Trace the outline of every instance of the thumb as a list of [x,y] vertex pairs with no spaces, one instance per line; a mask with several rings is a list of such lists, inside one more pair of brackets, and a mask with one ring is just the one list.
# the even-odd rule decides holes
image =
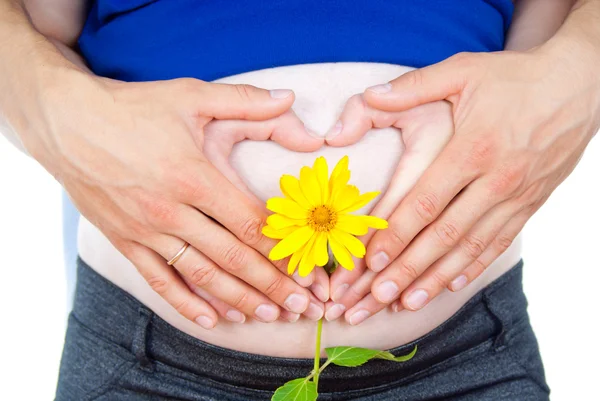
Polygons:
[[469,74],[468,68],[472,65],[470,60],[473,55],[461,53],[436,64],[408,72],[393,80],[388,83],[367,88],[364,93],[365,102],[370,106],[385,111],[403,111],[423,104],[440,100],[448,100],[454,103],[455,97],[465,88]]
[[189,100],[189,106],[193,108],[194,113],[207,117],[218,119],[265,120],[277,117],[287,111],[293,105],[295,97],[293,91],[285,89],[268,90],[249,85],[241,84],[236,85],[211,83],[192,79],[184,79],[186,85],[192,87],[187,90],[186,96]]

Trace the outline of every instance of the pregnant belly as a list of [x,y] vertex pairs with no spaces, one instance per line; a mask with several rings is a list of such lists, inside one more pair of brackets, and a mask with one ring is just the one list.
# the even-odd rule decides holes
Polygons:
[[[221,320],[217,327],[208,331],[182,317],[154,292],[150,288],[136,270],[108,241],[94,226],[85,219],[81,219],[79,229],[79,251],[83,260],[99,273],[135,297],[176,328],[190,335],[217,346],[253,353],[287,357],[312,357],[316,324],[304,318],[295,323],[278,322],[266,324],[250,320],[240,325]],[[261,200],[279,195],[279,177],[284,173],[297,175],[301,166],[311,164],[317,156],[322,155],[332,164],[345,155],[349,155],[352,174],[351,183],[358,186],[361,191],[384,191],[402,155],[403,146],[400,132],[395,129],[372,130],[357,144],[342,148],[325,147],[314,153],[298,153],[289,151],[271,142],[242,142],[235,147],[230,157],[230,162],[250,190]],[[324,135],[335,122],[346,100],[352,95],[363,91],[366,87],[390,80],[409,70],[405,67],[382,64],[356,63],[336,63],[292,66],[252,72],[219,80],[228,83],[245,83],[267,88],[290,88],[296,92],[295,112],[314,133]],[[402,311],[396,314],[386,309],[359,326],[350,326],[343,321],[325,322],[323,329],[323,346],[352,345],[383,349],[395,347],[409,342],[427,333],[445,321],[476,293],[515,264],[520,256],[520,241],[517,240],[487,271],[468,287],[457,293],[445,292],[419,312]]]

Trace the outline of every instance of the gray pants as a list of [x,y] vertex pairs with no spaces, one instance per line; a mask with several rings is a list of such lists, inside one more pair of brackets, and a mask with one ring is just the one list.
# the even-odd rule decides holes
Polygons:
[[[269,400],[274,389],[288,380],[306,375],[312,368],[312,359],[279,358],[242,353],[210,345],[176,330],[128,294],[100,276],[79,259],[78,264],[78,279],[74,308],[70,318],[62,359],[56,401],[104,400],[108,401],[157,400],[234,401]],[[474,297],[446,322],[415,342],[392,350],[396,354],[407,354],[416,343],[420,346],[417,355],[407,363],[372,361],[358,368],[328,367],[319,379],[320,400],[368,400],[377,401],[442,400],[537,401],[548,400],[549,394],[536,339],[529,322],[526,299],[522,289],[522,261]]]

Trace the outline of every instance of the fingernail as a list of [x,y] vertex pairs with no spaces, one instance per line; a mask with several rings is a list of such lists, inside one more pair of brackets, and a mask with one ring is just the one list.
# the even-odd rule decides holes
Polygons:
[[234,322],[240,323],[244,323],[246,318],[245,315],[237,310],[233,309],[229,309],[226,314],[226,318],[231,321]]
[[375,272],[379,272],[383,270],[389,263],[389,256],[384,252],[378,252],[378,253],[374,255],[371,259],[370,264],[369,266],[371,270]]
[[382,84],[374,86],[367,88],[368,91],[371,91],[377,94],[382,94],[387,93],[391,91],[392,87],[390,83],[386,83],[388,84]]
[[376,296],[377,300],[383,303],[388,303],[394,300],[399,294],[399,289],[396,283],[392,281],[386,281],[377,286],[375,297]]
[[342,304],[335,304],[326,312],[325,317],[326,321],[331,321],[337,319],[343,314],[346,309],[346,307]]
[[350,325],[357,325],[361,323],[368,318],[371,314],[369,311],[365,310],[359,310],[350,316],[349,321]]
[[306,296],[299,294],[290,294],[284,302],[284,306],[290,311],[296,313],[301,313],[305,311],[308,305],[309,300]]
[[334,292],[331,298],[334,302],[338,302],[343,296],[349,287],[349,284],[346,283],[339,286],[338,287]]
[[394,312],[398,312],[404,309],[401,303],[397,301],[392,305],[392,309]]
[[418,310],[422,308],[427,302],[429,298],[427,291],[420,289],[418,289],[409,294],[406,300],[406,304],[410,309],[414,310]]
[[297,322],[300,316],[299,314],[290,312],[289,311],[285,311],[285,313],[281,313],[285,315],[284,317],[288,322],[293,323]]
[[300,286],[305,287],[307,287],[311,285],[313,280],[314,280],[314,273],[311,272],[310,274],[304,277],[300,277],[298,270],[293,274],[294,281],[295,280]]
[[312,320],[313,320],[317,321],[323,317],[324,312],[322,308],[311,302],[307,309],[303,314]]
[[272,98],[279,99],[283,99],[288,97],[293,93],[291,90],[285,89],[277,89],[273,90],[270,90],[270,95]]
[[307,133],[309,135],[314,138],[316,138],[322,140],[323,140],[324,137],[321,135],[320,135],[311,129],[309,128],[305,125],[305,130]]
[[209,330],[215,327],[215,322],[210,318],[206,316],[200,316],[196,318],[196,322],[202,327],[205,329]]
[[328,300],[328,296],[325,292],[325,290],[323,286],[319,284],[314,284],[311,286],[311,290],[316,297],[323,302],[325,302]]
[[266,304],[260,304],[255,310],[255,316],[260,320],[264,322],[272,322],[276,320],[278,316],[278,312],[276,308],[270,305]]
[[466,276],[464,275],[460,275],[451,282],[451,287],[452,291],[458,291],[462,289],[466,286],[468,280]]
[[341,121],[338,121],[335,125],[335,126],[330,129],[330,130],[326,135],[326,139],[330,140],[331,139],[335,138],[337,136],[341,133],[343,129],[343,125]]

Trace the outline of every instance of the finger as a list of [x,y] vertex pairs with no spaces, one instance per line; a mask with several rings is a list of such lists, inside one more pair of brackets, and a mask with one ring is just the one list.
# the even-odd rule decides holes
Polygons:
[[392,113],[379,110],[371,107],[366,104],[362,94],[357,94],[348,99],[340,116],[338,121],[329,131],[326,136],[326,141],[328,145],[338,147],[348,146],[357,142],[370,130],[374,128],[383,128],[394,127],[402,129],[409,128],[411,122],[415,121],[418,116],[425,113],[433,115],[438,114],[437,110],[432,110],[440,107],[434,104],[434,106],[426,105],[405,111]]
[[309,287],[312,293],[322,302],[326,302],[330,299],[329,290],[330,286],[329,281],[329,276],[322,267],[316,267],[313,271],[314,275],[314,279],[313,283]]
[[469,169],[465,167],[462,155],[466,152],[460,148],[460,144],[453,146],[453,139],[448,145],[419,179],[416,184],[404,198],[388,220],[389,229],[378,231],[370,242],[367,248],[366,258],[368,267],[377,272],[381,271],[403,251],[419,232],[438,218],[438,217],[454,197],[478,175],[476,168]]
[[291,90],[283,89],[267,90],[244,84],[230,84],[210,83],[194,79],[185,78],[166,82],[170,84],[169,89],[176,94],[171,99],[176,99],[185,104],[191,116],[197,115],[220,119],[261,120],[267,120],[282,114],[291,107],[295,99],[294,94]]
[[411,283],[417,279],[435,262],[451,250],[461,240],[480,218],[498,202],[487,190],[488,186],[483,179],[475,182],[467,187],[440,216],[414,239],[409,247],[377,277],[373,284],[372,293],[380,303],[389,303],[396,299]]
[[502,229],[518,212],[514,206],[506,203],[502,203],[491,210],[463,237],[453,249],[433,264],[403,292],[399,301],[407,310],[419,310],[438,295],[468,266],[480,257],[484,251],[492,242]]
[[514,240],[521,231],[533,213],[529,212],[521,212],[510,221],[500,232],[494,239],[492,243],[487,247],[485,251],[458,276],[452,281],[448,287],[452,291],[458,291],[464,288],[478,277],[501,255],[511,246]]
[[269,261],[255,250],[239,241],[235,236],[195,210],[189,208],[183,215],[179,230],[168,233],[190,243],[195,249],[204,249],[203,253],[211,260],[227,272],[247,283],[271,299],[278,305],[293,313],[305,313],[309,318],[318,320],[323,314],[323,306],[311,294],[308,290],[298,285],[288,276],[279,270]]
[[436,64],[410,71],[388,83],[367,88],[364,93],[366,103],[372,107],[387,111],[400,111],[409,109],[422,104],[446,99],[453,102],[458,94],[467,86],[467,77],[472,76],[471,69],[473,65],[474,54],[461,53]]
[[[220,268],[201,252],[189,245],[173,267],[193,285],[218,298],[240,312],[264,322],[273,322],[280,316],[279,308],[263,294]],[[151,244],[163,250],[159,252],[165,258],[171,257],[179,251],[184,243],[176,238],[168,236],[160,236],[160,240],[154,241],[161,244]]]
[[384,309],[388,305],[378,302],[372,294],[369,294],[365,297],[354,306],[345,313],[345,318],[348,323],[353,326],[361,324],[361,323],[378,312]]
[[244,140],[249,140],[260,141],[271,140],[290,150],[302,152],[308,152],[315,151],[323,145],[324,139],[319,137],[312,136],[306,128],[304,124],[291,109],[283,114],[275,118],[263,121],[223,120],[212,121],[204,127],[205,142],[212,142],[219,145],[218,152],[206,152],[229,155],[233,145]]
[[186,318],[195,322],[205,329],[212,329],[217,324],[218,318],[217,312],[205,301],[193,294],[181,278],[174,269],[167,265],[165,259],[148,248],[138,243],[130,242],[126,247],[116,246],[135,266],[151,288],[170,304],[176,311]]
[[196,141],[196,143],[203,143],[204,152],[207,158],[217,170],[221,172],[231,183],[248,197],[260,205],[265,205],[249,189],[229,162],[230,156],[235,144],[245,140],[262,141],[271,140],[291,150],[304,152],[315,151],[323,145],[324,140],[310,135],[303,124],[291,109],[279,117],[264,121],[215,120],[206,125],[204,131],[204,141]]
[[372,283],[376,275],[373,271],[367,270],[352,283],[343,293],[340,298],[336,300],[333,306],[329,309],[325,315],[326,320],[331,321],[338,319],[345,311],[353,307],[366,296],[370,293]]
[[215,310],[219,315],[228,320],[235,323],[244,323],[246,319],[246,315],[241,312],[235,308],[231,307],[225,302],[215,296],[214,296],[202,288],[195,285],[188,279],[184,278],[184,280],[190,289],[197,295],[209,303]]
[[[204,175],[195,175],[194,184],[182,184],[195,189],[188,192],[186,198],[187,202],[209,216],[214,218],[245,244],[259,252],[264,258],[257,258],[255,253],[249,252],[245,247],[242,256],[250,253],[251,259],[243,262],[254,262],[261,266],[265,266],[265,270],[254,265],[253,271],[267,273],[272,272],[272,268],[267,270],[266,265],[273,267],[281,273],[287,273],[287,259],[276,261],[267,261],[268,256],[272,248],[278,243],[274,240],[266,237],[262,234],[262,229],[266,222],[267,215],[265,206],[246,196],[230,182],[217,170],[211,165],[205,165],[203,169]],[[213,188],[219,188],[219,195],[218,199],[213,198]],[[232,257],[231,253],[221,256]],[[315,305],[322,310],[323,306]],[[235,251],[240,246],[236,245]],[[205,249],[194,245],[199,249]]]
[[[426,168],[432,163],[453,135],[453,125],[448,102],[437,102],[414,108],[404,113],[396,113],[403,115],[396,118],[394,125],[402,129],[402,140],[405,145],[404,153],[400,157],[399,163],[387,189],[371,214],[380,218],[388,219],[400,202],[413,187]],[[330,278],[332,298],[335,302],[340,302],[342,294],[363,274],[365,266],[364,260],[358,260],[354,270],[338,269]],[[366,246],[376,231],[371,229],[368,234],[360,239]],[[350,293],[356,294],[360,293],[359,301],[367,293],[361,293],[354,287]],[[343,305],[348,308],[354,305],[347,297]],[[360,110],[349,110],[349,114],[358,115],[360,120]],[[375,120],[379,120],[379,114],[390,114],[379,112],[372,116]],[[383,125],[382,120],[378,124]],[[370,292],[370,284],[367,292]]]

